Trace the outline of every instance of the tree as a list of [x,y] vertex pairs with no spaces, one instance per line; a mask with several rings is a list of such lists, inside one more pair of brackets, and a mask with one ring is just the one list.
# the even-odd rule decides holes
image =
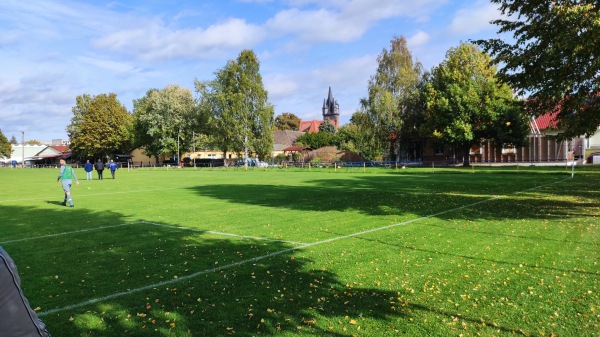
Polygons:
[[10,158],[12,154],[12,146],[11,144],[6,137],[2,132],[0,128],[0,156]]
[[117,153],[128,152],[131,150],[131,143],[132,139],[131,130],[133,119],[131,115],[123,105],[117,100],[117,95],[113,93],[91,96],[87,94],[76,97],[76,105],[72,108],[73,116],[70,123],[67,127],[67,132],[71,142],[70,146],[75,156],[82,158],[97,158],[113,155]]
[[149,90],[144,97],[134,101],[134,106],[136,145],[144,148],[147,155],[155,156],[157,163],[160,156],[177,154],[178,156],[182,149],[189,149],[193,141],[192,137],[197,128],[199,119],[192,92],[188,89],[175,85],[170,85],[161,90],[153,89]]
[[15,136],[13,135],[12,134],[10,141],[10,143],[14,145],[18,144],[18,142]]
[[334,144],[333,136],[329,133],[320,131],[316,133],[306,133],[296,139],[296,143],[316,149],[326,146],[330,146]]
[[246,164],[250,151],[255,151],[259,158],[264,159],[268,157],[273,147],[273,105],[268,102],[268,93],[264,88],[259,70],[259,62],[253,51],[243,50],[235,61],[229,60],[225,67],[217,71],[215,80],[202,82],[196,80],[196,90],[200,97],[200,108],[208,116],[212,136],[218,146],[223,152],[223,157],[229,151],[243,152]]
[[408,49],[406,40],[403,36],[392,39],[389,50],[384,49],[377,59],[378,67],[376,74],[368,82],[368,97],[362,100],[363,109],[371,121],[378,149],[374,152],[387,153],[390,159],[395,160],[399,150],[399,143],[398,139],[402,132],[406,115],[412,113],[419,95],[418,86],[422,77],[422,65],[417,61],[413,61],[412,54]]
[[359,147],[359,129],[357,125],[350,123],[340,127],[335,134],[334,139],[334,143],[340,150],[353,152],[360,153],[361,151]]
[[364,110],[365,104],[361,104],[362,110],[355,112],[352,116],[348,125],[353,127],[347,130],[352,131],[352,142],[354,149],[347,148],[352,151],[357,152],[363,157],[370,160],[381,160],[382,158],[381,146],[377,136],[373,121]]
[[495,63],[502,65],[498,75],[521,95],[529,94],[527,114],[541,115],[553,111],[557,111],[557,127],[566,130],[562,137],[568,139],[582,135],[588,136],[594,133],[600,123],[600,62],[598,45],[600,47],[600,2],[593,0],[522,1],[514,0],[491,0],[500,5],[499,10],[508,18],[491,21],[499,27],[498,34],[513,32],[514,42],[507,42],[500,39],[480,40],[475,42],[492,55]]
[[298,131],[301,121],[299,117],[292,113],[285,112],[275,118],[275,130],[287,130]]
[[336,132],[336,128],[332,123],[327,120],[323,121],[319,126],[319,132],[324,132],[334,136]]
[[447,53],[446,58],[439,66],[434,68],[430,82],[426,85],[424,94],[425,98],[427,124],[432,136],[441,143],[450,144],[455,148],[461,149],[464,156],[464,164],[468,165],[470,146],[485,139],[490,139],[502,145],[509,140],[512,145],[523,143],[525,138],[524,133],[510,138],[502,138],[502,129],[494,128],[497,123],[505,123],[511,130],[519,128],[523,129],[522,124],[527,125],[523,120],[513,120],[520,108],[519,101],[515,99],[510,88],[495,77],[496,69],[490,62],[490,57],[478,49],[475,45],[463,43],[458,47],[450,49]]

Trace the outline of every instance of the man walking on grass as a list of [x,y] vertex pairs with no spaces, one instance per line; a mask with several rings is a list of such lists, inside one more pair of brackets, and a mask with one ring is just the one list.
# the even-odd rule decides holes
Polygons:
[[64,200],[60,205],[66,206],[68,200],[71,209],[74,206],[71,195],[70,190],[73,180],[74,179],[79,186],[79,182],[72,167],[70,165],[66,165],[66,161],[64,159],[60,159],[60,172],[58,176],[57,182],[62,181],[62,185],[65,195]]
[[109,165],[108,163],[108,168],[109,168],[113,179],[115,179],[115,171],[117,170],[118,166],[119,165],[112,160],[111,159]]

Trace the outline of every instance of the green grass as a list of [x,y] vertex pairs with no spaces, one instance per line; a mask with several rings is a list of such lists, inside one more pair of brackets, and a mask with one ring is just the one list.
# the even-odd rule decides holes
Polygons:
[[73,188],[75,209],[60,206],[62,191],[56,180],[58,169],[0,169],[0,243],[17,263],[27,298],[55,336],[426,336],[597,336],[600,328],[600,168],[589,165],[576,168],[573,180],[565,167],[434,168],[382,169],[277,169],[245,171],[241,169],[119,170],[116,179],[85,181]]

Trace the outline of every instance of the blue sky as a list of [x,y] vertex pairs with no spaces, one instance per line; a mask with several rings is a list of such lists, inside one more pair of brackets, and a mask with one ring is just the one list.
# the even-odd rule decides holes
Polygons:
[[443,0],[214,0],[204,1],[190,0],[168,1],[161,0],[83,1],[59,0],[1,0],[0,5],[0,117],[0,128],[8,138],[14,135],[20,142],[22,130],[26,138],[47,141],[58,138],[67,139],[65,128],[69,124],[76,96],[85,94],[115,93],[121,103],[131,111],[133,100],[143,97],[148,90],[174,84],[193,90],[194,80],[212,80],[215,72],[245,49],[252,49],[259,57],[264,85],[275,108],[275,115],[290,111],[305,120],[321,119],[321,107],[330,85],[340,105],[342,124],[346,124],[359,105],[360,98],[366,96],[368,79],[375,74],[378,55],[395,36],[405,36],[413,56],[428,70],[442,62],[448,49],[468,40],[495,37],[497,29],[488,22],[501,16],[495,6],[486,0],[461,1]]

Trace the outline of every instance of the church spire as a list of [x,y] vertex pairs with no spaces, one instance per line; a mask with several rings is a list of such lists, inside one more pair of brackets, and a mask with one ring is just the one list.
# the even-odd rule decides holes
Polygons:
[[324,101],[322,111],[323,109],[323,117],[324,121],[328,121],[338,128],[339,124],[339,105],[333,96],[331,86],[329,86],[328,97]]

